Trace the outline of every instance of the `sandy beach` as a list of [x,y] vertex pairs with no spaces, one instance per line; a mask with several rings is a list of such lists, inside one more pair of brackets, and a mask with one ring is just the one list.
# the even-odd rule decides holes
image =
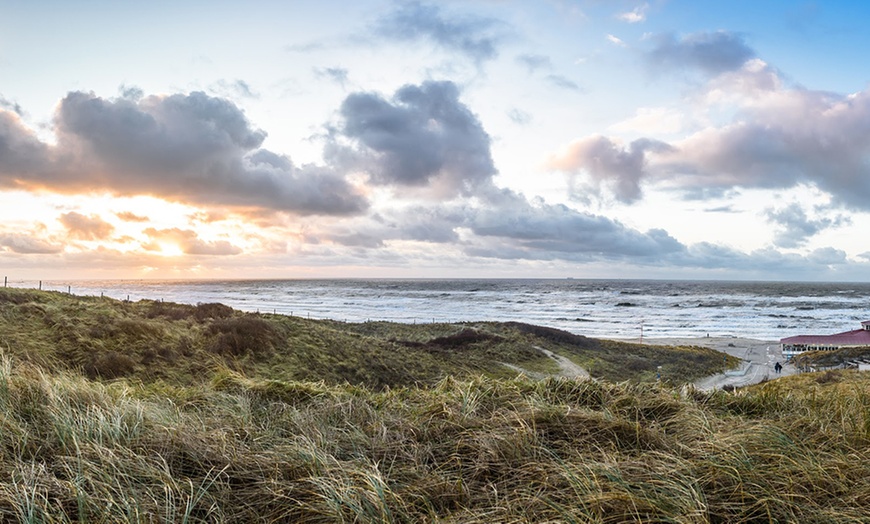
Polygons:
[[[797,373],[797,369],[783,358],[778,341],[731,337],[702,337],[698,338],[645,338],[643,343],[661,345],[702,346],[724,352],[743,360],[740,368],[701,379],[694,384],[700,389],[707,390],[718,389],[728,385],[739,387],[761,382],[766,377],[772,379],[776,377]],[[775,372],[774,367],[777,361],[784,366],[779,375]]]

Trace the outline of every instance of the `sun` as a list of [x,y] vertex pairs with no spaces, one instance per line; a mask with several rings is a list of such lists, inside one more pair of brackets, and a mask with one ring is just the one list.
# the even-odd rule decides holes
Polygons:
[[175,257],[184,255],[183,251],[178,245],[173,243],[162,242],[158,244],[160,249],[157,253],[162,256],[169,257]]

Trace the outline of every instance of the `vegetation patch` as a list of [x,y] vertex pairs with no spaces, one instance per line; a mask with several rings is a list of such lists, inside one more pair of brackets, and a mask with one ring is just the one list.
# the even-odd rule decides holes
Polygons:
[[242,313],[219,303],[188,305],[148,300],[130,302],[98,297],[78,297],[64,293],[7,288],[0,289],[0,343],[12,356],[51,368],[82,372],[89,377],[109,380],[124,377],[150,382],[155,380],[184,385],[207,382],[217,369],[225,368],[265,379],[359,384],[379,388],[435,383],[448,376],[469,378],[480,375],[505,378],[513,377],[519,368],[542,374],[558,372],[559,366],[540,349],[568,358],[589,371],[595,377],[611,380],[655,381],[659,378],[679,385],[735,365],[733,360],[706,348],[672,348],[594,339],[550,328],[519,323],[474,322],[451,324],[402,324],[386,322],[346,323],[267,314]]
[[474,522],[866,522],[870,474],[870,376],[852,371],[831,371],[838,379],[819,382],[812,374],[787,377],[731,393],[701,391],[664,385],[559,379],[444,379],[431,385],[376,390],[359,386],[254,378],[226,368],[216,369],[210,382],[193,386],[170,386],[160,382],[94,381],[72,372],[53,372],[2,354],[0,370],[0,521],[22,522]]
[[794,357],[794,363],[801,368],[824,368],[841,367],[845,364],[857,361],[866,361],[870,362],[870,347],[851,347],[830,351],[814,351],[802,353]]

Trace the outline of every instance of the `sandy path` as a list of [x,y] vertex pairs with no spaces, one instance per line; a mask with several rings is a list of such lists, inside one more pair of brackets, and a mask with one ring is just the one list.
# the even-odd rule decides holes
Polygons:
[[586,370],[566,357],[554,353],[546,349],[536,346],[533,347],[556,361],[560,368],[559,373],[555,375],[567,378],[589,378],[590,376]]
[[[730,385],[737,387],[758,383],[766,378],[771,379],[778,377],[797,373],[797,369],[783,358],[778,341],[768,341],[755,339],[731,337],[701,337],[699,338],[654,338],[644,339],[645,343],[656,345],[691,346],[702,346],[720,351],[743,360],[739,368],[706,377],[695,382],[696,387],[703,390],[721,389],[723,386]],[[589,373],[569,359],[537,346],[533,347],[556,361],[560,371],[550,374],[535,372],[507,363],[502,364],[518,372],[533,378],[540,379],[555,376],[570,378],[589,378]],[[780,362],[784,367],[778,376],[774,369],[776,362]],[[677,383],[680,377],[674,377]]]
[[556,361],[559,367],[559,371],[551,374],[530,371],[518,366],[511,364],[502,362],[502,364],[517,372],[536,379],[542,379],[553,376],[558,377],[584,379],[590,377],[589,372],[566,357],[554,353],[546,349],[536,346],[532,346],[536,349],[548,357]]
[[[777,377],[797,373],[796,368],[791,364],[787,363],[781,352],[778,341],[767,341],[754,339],[731,337],[702,337],[700,338],[656,338],[644,340],[646,343],[661,345],[680,345],[708,347],[742,359],[743,362],[738,370],[731,370],[704,378],[695,382],[696,387],[705,390],[719,389],[727,385],[738,387],[758,383],[766,378],[773,379]],[[777,361],[784,366],[779,375],[773,370]]]

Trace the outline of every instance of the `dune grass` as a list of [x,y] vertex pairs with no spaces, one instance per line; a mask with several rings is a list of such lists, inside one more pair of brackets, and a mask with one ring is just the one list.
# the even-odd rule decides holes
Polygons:
[[731,393],[703,393],[688,387],[559,379],[444,379],[434,385],[373,390],[359,386],[252,379],[226,368],[205,385],[171,387],[119,381],[104,384],[70,372],[50,372],[3,355],[0,361],[0,522],[417,522],[870,522],[870,379],[853,371],[836,372],[824,380],[808,375],[789,377]]
[[610,380],[656,381],[657,366],[662,366],[662,378],[679,385],[736,365],[737,359],[706,348],[682,348],[651,346],[593,339],[549,328],[516,323],[403,324],[384,322],[352,324],[279,315],[244,313],[220,304],[187,305],[152,301],[127,302],[97,297],[78,297],[62,293],[0,287],[0,346],[17,358],[49,368],[79,371],[89,378],[103,380],[121,378],[189,386],[209,379],[215,369],[226,367],[250,376],[288,380],[360,384],[375,388],[434,383],[446,377],[471,377],[481,375],[511,379],[519,368],[543,374],[558,372],[558,365],[538,348],[559,354],[588,369],[593,376]]
[[[702,348],[662,348],[596,340],[548,328],[512,323],[433,324],[418,326],[383,323],[350,324],[238,312],[219,304],[186,305],[147,301],[132,303],[25,290],[1,290],[0,295],[0,522],[55,523],[90,522],[593,522],[861,522],[869,494],[870,397],[863,374],[831,374],[807,384],[804,376],[735,392],[702,393],[682,383],[725,366],[721,354]],[[559,367],[538,348],[548,349],[587,367],[600,380],[529,379],[501,363],[550,372]],[[666,379],[657,383],[652,375],[660,364]]]

